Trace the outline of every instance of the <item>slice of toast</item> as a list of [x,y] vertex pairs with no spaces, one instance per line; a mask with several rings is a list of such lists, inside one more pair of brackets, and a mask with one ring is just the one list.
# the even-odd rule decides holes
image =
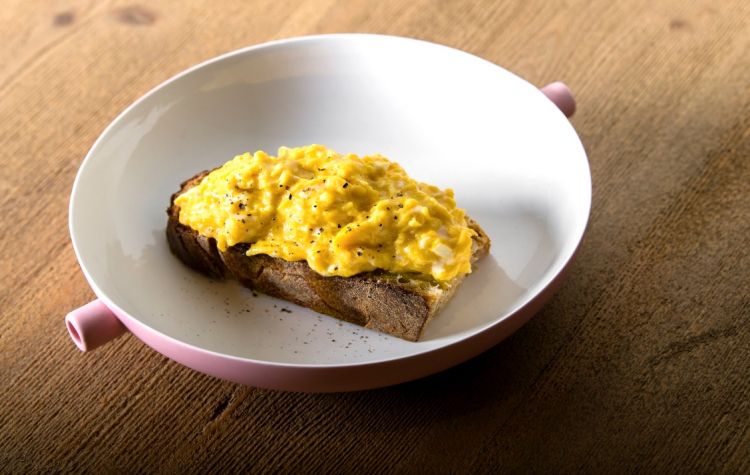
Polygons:
[[[172,252],[188,266],[218,280],[233,276],[244,286],[339,319],[410,341],[417,341],[426,326],[451,300],[467,275],[462,273],[447,283],[438,283],[429,276],[418,274],[394,274],[383,271],[366,272],[351,277],[323,276],[311,269],[304,260],[291,262],[265,255],[245,256],[250,244],[239,244],[231,247],[225,252],[220,252],[213,239],[208,239],[179,221],[180,208],[173,203],[177,197],[198,184],[211,171],[205,171],[182,183],[180,191],[172,195],[168,210],[167,239]],[[473,239],[471,265],[489,252],[490,240],[476,222],[468,218],[468,225],[478,234]]]

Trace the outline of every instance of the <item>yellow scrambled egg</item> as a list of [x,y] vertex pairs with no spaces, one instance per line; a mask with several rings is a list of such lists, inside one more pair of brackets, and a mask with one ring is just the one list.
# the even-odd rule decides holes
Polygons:
[[411,179],[401,166],[379,155],[369,156],[341,155],[319,144],[298,148],[280,148],[276,158],[261,151],[238,156],[204,178],[200,184],[177,198],[175,202],[180,208],[179,221],[215,241],[221,251],[241,242],[252,244],[246,255],[265,254],[291,261],[306,260],[311,268],[325,276],[351,276],[362,272],[383,269],[394,273],[415,272],[430,275],[439,281],[448,281],[460,273],[469,273],[473,231],[467,227],[464,210],[456,208],[452,189],[443,190]]

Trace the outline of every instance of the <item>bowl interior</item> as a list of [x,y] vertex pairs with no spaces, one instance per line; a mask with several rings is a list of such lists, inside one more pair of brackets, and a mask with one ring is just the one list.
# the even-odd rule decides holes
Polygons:
[[[417,40],[365,35],[335,35],[296,39],[246,49],[200,65],[163,84],[130,107],[101,136],[80,169],[71,200],[71,234],[80,263],[96,291],[129,315],[155,330],[190,345],[234,357],[287,364],[328,365],[361,363],[403,357],[441,347],[503,322],[503,318],[526,303],[552,280],[577,248],[587,222],[591,197],[590,175],[584,149],[569,122],[534,86],[493,64],[463,52]],[[429,327],[419,343],[411,343],[364,329],[243,289],[236,282],[218,283],[188,269],[170,253],[165,239],[166,206],[181,182],[200,171],[221,165],[236,155],[261,150],[275,154],[279,146],[299,146],[320,143],[343,153],[381,154],[403,165],[413,178],[445,188],[454,188],[458,205],[482,225],[492,239],[491,253],[468,278],[453,302]]]

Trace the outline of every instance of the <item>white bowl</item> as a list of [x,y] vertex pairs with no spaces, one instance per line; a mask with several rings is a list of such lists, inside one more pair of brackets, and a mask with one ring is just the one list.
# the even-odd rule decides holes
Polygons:
[[[579,138],[565,116],[534,86],[490,62],[458,50],[412,39],[370,35],[332,35],[291,39],[246,48],[203,63],[167,81],[134,103],[105,130],[82,164],[73,189],[70,207],[70,233],[81,267],[98,297],[130,331],[162,354],[193,368],[231,381],[268,388],[303,391],[345,391],[389,385],[421,377],[463,362],[502,340],[526,322],[561,284],[582,238],[591,208],[591,180],[587,159]],[[182,181],[203,170],[221,165],[236,155],[259,150],[275,153],[279,146],[301,146],[320,143],[341,153],[380,154],[400,163],[414,179],[455,190],[456,202],[485,229],[492,240],[491,252],[465,282],[452,303],[429,325],[419,342],[407,342],[337,320],[242,288],[237,282],[216,283],[184,266],[168,249],[165,234],[169,198]]]

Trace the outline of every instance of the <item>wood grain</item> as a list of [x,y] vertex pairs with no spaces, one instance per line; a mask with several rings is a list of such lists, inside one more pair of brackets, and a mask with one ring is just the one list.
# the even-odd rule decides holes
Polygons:
[[[744,0],[708,1],[524,1],[366,0],[173,2],[9,0],[0,11],[0,236],[0,404],[0,467],[6,472],[181,473],[233,472],[562,473],[747,473],[750,469],[750,325],[750,4]],[[580,109],[572,121],[589,153],[594,185],[592,216],[576,266],[563,288],[535,318],[512,337],[469,362],[429,378],[381,390],[329,395],[284,393],[239,386],[199,374],[162,357],[129,335],[91,354],[81,354],[69,340],[62,320],[66,312],[94,298],[75,260],[67,229],[67,209],[72,183],[84,155],[104,128],[128,105],[157,84],[192,65],[234,49],[278,38],[333,32],[367,32],[409,36],[460,48],[495,62],[540,86],[557,79],[568,83],[577,95]]]

